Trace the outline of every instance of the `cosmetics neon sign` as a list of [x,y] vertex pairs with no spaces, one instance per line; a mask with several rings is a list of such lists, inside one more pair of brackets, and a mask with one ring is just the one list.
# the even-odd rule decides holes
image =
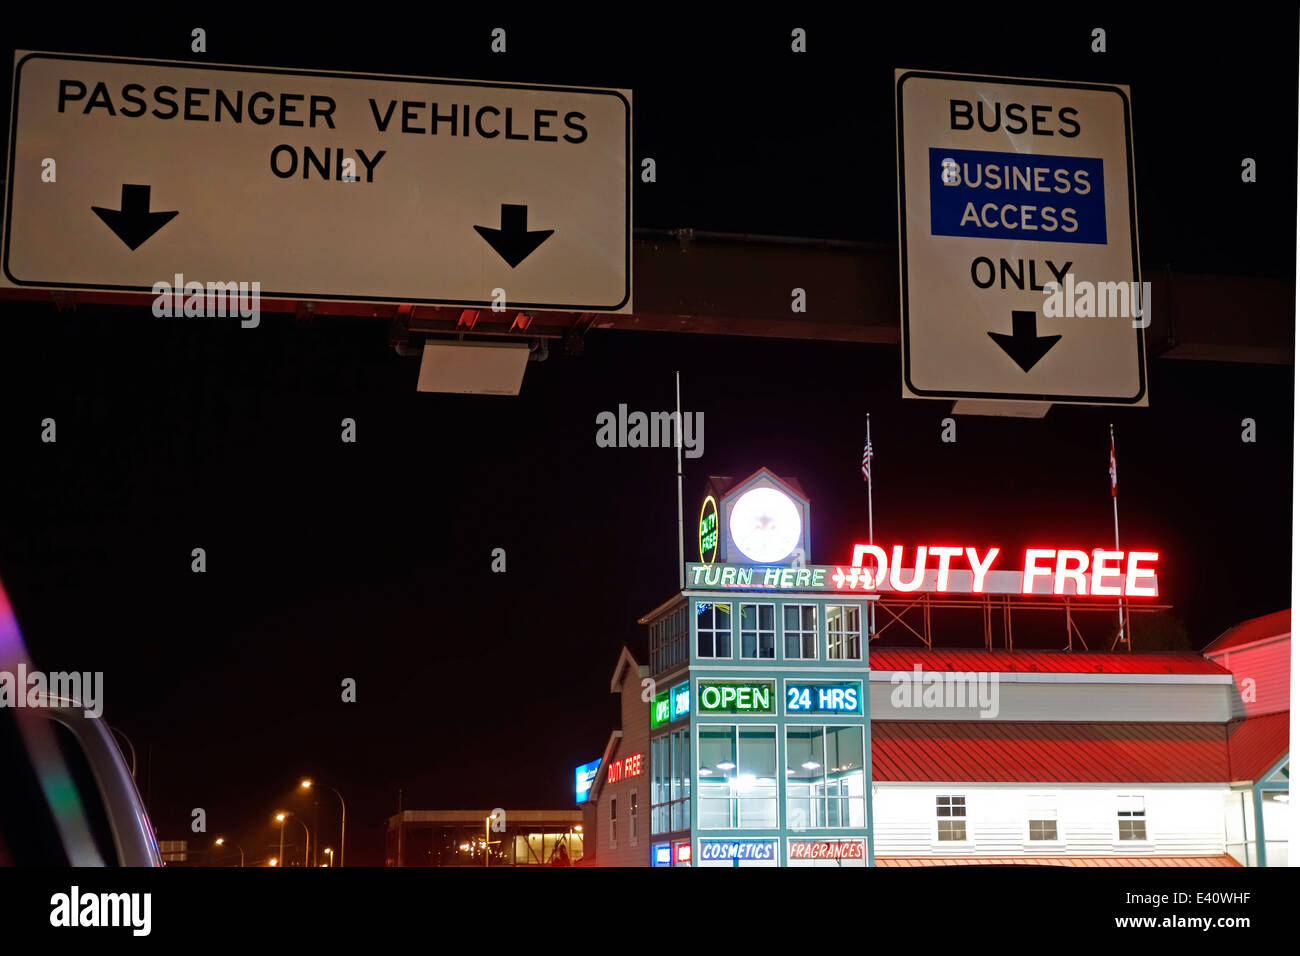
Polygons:
[[1076,549],[1025,548],[1014,571],[997,567],[1007,561],[1000,548],[980,548],[951,546],[883,547],[872,544],[856,544],[850,566],[767,567],[751,565],[687,564],[687,587],[709,589],[890,593],[1017,594],[1094,597],[1158,597],[1158,580],[1155,569],[1159,552],[1097,549],[1090,552]]

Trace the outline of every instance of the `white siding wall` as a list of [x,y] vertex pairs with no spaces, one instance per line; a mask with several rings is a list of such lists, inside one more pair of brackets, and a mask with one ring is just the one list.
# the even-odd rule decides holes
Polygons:
[[873,672],[870,687],[871,720],[943,720],[994,719],[1002,721],[1096,721],[1225,722],[1232,717],[1234,700],[1240,711],[1240,698],[1226,674],[1219,683],[1099,683],[1013,681],[1000,678],[995,688],[997,707],[996,717],[981,718],[979,707],[955,708],[897,707],[891,698],[897,686],[889,681],[891,672]]
[[[1224,803],[1228,787],[1069,787],[1051,786],[895,785],[877,784],[874,794],[877,856],[976,855],[980,856],[1051,855],[1215,855],[1224,853]],[[959,794],[966,797],[968,845],[937,842],[935,796]],[[1116,838],[1118,798],[1122,794],[1142,795],[1145,804],[1148,842],[1121,842]],[[1031,795],[1053,795],[1057,807],[1058,844],[1028,840],[1028,800]]]

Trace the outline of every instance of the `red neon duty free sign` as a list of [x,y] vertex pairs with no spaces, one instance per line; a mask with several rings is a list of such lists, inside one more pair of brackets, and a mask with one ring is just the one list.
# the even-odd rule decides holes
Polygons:
[[[888,551],[874,544],[856,544],[851,569],[838,569],[830,576],[837,589],[904,592],[974,593],[1114,597],[1158,597],[1158,582],[1154,567],[1159,558],[1158,552],[1097,549],[1090,552],[1078,549],[1026,548],[1016,570],[998,570],[1002,549],[949,546],[918,546],[909,550],[897,544]],[[845,579],[842,586],[837,579],[840,573]]]

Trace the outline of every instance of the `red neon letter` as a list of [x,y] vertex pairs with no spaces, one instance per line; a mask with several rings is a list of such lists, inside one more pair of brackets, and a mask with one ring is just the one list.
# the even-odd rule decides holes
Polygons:
[[960,555],[963,550],[958,547],[934,546],[929,548],[929,553],[939,556],[936,590],[942,592],[948,591],[948,584],[949,566],[951,558]]
[[893,548],[893,566],[890,570],[890,585],[896,591],[905,592],[918,590],[923,585],[927,548],[924,546],[918,547],[914,575],[909,584],[903,585],[899,572],[901,568],[902,546],[896,544]]
[[1104,585],[1099,582],[1103,576],[1122,577],[1123,573],[1119,565],[1125,554],[1121,551],[1115,551],[1099,549],[1093,553],[1091,592],[1094,596],[1119,596],[1123,593],[1121,584],[1111,585]]
[[[1058,595],[1065,594],[1064,583],[1067,578],[1075,582],[1075,594],[1084,595],[1088,594],[1086,574],[1089,562],[1089,555],[1081,550],[1069,549],[1060,549],[1057,554],[1053,593]],[[1077,561],[1077,567],[1071,568],[1066,566],[1069,560]]]
[[1158,560],[1159,553],[1134,551],[1128,554],[1125,593],[1130,596],[1157,596],[1156,585],[1140,586],[1135,582],[1139,576],[1155,578],[1154,569],[1138,568],[1138,562],[1149,561],[1154,562]]
[[1022,593],[1027,594],[1034,593],[1033,584],[1033,579],[1038,576],[1047,576],[1051,574],[1051,569],[1047,567],[1040,567],[1036,564],[1039,558],[1052,558],[1056,553],[1055,549],[1032,549],[1026,549],[1022,582]]
[[993,561],[1000,549],[996,547],[990,549],[983,562],[979,562],[977,550],[968,546],[965,553],[974,573],[973,588],[973,593],[983,593],[984,579]]

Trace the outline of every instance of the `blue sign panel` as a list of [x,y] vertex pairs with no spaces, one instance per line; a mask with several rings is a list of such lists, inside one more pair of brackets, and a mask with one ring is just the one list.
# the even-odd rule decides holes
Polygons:
[[731,841],[715,840],[706,840],[701,843],[701,861],[736,860],[771,861],[775,859],[776,845],[774,841],[752,840],[735,840]]
[[786,714],[791,715],[814,714],[829,714],[862,715],[864,711],[862,681],[800,681],[786,680],[785,685]]
[[660,843],[652,845],[652,866],[657,867],[666,867],[671,866],[671,848],[669,843]]
[[602,761],[597,760],[576,767],[575,779],[576,803],[582,803],[586,801],[593,782]]
[[979,237],[1013,240],[1105,244],[1107,239],[1102,159],[931,147],[929,151],[931,230],[933,235]]
[[671,719],[675,720],[688,714],[690,709],[690,690],[689,681],[676,685],[671,692],[672,708]]

